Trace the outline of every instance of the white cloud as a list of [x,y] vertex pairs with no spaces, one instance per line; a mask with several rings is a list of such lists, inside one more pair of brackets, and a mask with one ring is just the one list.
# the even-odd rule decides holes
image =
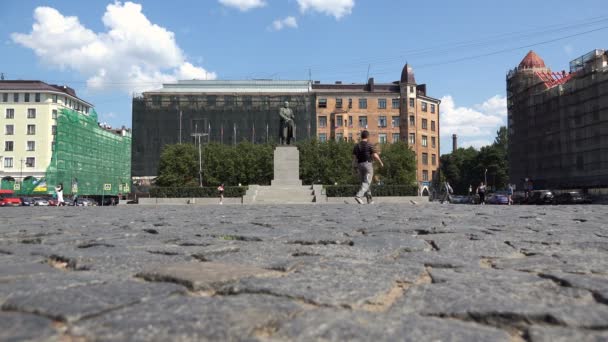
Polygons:
[[219,0],[219,3],[225,6],[230,7],[236,8],[244,12],[255,8],[262,7],[266,6],[266,2],[263,0]]
[[458,134],[458,146],[463,147],[471,146],[478,148],[492,143],[499,127],[506,124],[507,110],[506,98],[498,95],[492,97],[480,104],[474,105],[473,108],[456,106],[452,96],[449,95],[442,97],[440,110],[441,114],[440,125],[441,135],[445,142],[449,141],[449,145],[443,144],[444,147],[448,146],[451,150],[451,140],[452,134]]
[[304,13],[310,10],[318,12],[323,14],[328,15],[334,16],[338,20],[344,16],[351,14],[353,8],[355,4],[354,0],[297,0],[301,12]]
[[63,15],[52,7],[37,7],[34,12],[35,21],[29,34],[15,33],[11,35],[13,41],[25,47],[32,49],[44,64],[78,72],[87,78],[87,86],[93,89],[119,88],[128,92],[145,90],[157,87],[164,82],[173,82],[180,78],[188,79],[197,78],[216,78],[216,74],[189,63],[175,40],[174,33],[149,21],[142,11],[142,5],[130,2],[117,2],[108,5],[102,19],[107,31],[96,33],[82,25],[77,17]]
[[283,19],[278,19],[272,22],[272,29],[276,31],[280,31],[284,28],[297,28],[298,26],[297,22],[295,17],[291,16],[289,16]]

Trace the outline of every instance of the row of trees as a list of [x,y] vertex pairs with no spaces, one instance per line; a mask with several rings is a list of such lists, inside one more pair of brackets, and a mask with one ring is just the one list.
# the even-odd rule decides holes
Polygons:
[[469,186],[473,186],[473,190],[483,181],[487,178],[488,185],[495,189],[505,189],[508,184],[508,156],[507,152],[508,144],[507,128],[503,126],[499,128],[493,144],[482,147],[479,151],[471,147],[465,149],[460,148],[449,154],[441,155],[441,170],[442,178],[450,182],[451,185],[456,193],[464,194],[468,193]]
[[[202,182],[206,187],[223,183],[233,185],[240,184],[247,185],[251,184],[268,185],[273,177],[273,153],[275,144],[253,144],[249,142],[243,142],[235,146],[212,143],[202,147]],[[300,176],[304,184],[355,184],[359,182],[352,165],[352,152],[355,144],[351,142],[336,141],[320,142],[315,139],[296,143],[300,153]],[[155,183],[159,186],[199,186],[199,158],[197,146],[191,144],[166,145],[161,155],[158,178]],[[387,185],[412,184],[416,179],[415,172],[416,168],[415,155],[405,143],[399,142],[394,144],[385,144],[381,146],[385,168],[376,169],[377,181]]]

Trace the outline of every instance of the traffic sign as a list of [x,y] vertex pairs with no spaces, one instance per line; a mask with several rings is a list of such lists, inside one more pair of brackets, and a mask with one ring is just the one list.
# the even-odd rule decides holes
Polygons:
[[111,191],[111,184],[104,184],[104,191]]

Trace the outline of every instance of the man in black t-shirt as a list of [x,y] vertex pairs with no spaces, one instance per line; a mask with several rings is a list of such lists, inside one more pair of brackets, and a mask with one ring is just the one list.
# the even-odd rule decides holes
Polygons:
[[378,161],[383,168],[383,163],[373,145],[368,142],[369,133],[366,129],[361,134],[361,141],[353,148],[353,164],[355,165],[361,180],[361,187],[355,198],[356,202],[363,205],[363,199],[364,195],[368,199],[368,203],[371,203],[371,194],[370,187],[373,177],[373,165],[372,163],[374,159]]

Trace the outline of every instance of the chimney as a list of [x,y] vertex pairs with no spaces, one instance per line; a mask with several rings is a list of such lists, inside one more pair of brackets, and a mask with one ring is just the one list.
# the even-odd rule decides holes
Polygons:
[[452,136],[452,140],[453,146],[452,152],[455,152],[456,151],[458,147],[457,146],[457,134],[453,134]]
[[374,78],[372,77],[368,79],[368,90],[371,92],[375,91],[374,90]]

